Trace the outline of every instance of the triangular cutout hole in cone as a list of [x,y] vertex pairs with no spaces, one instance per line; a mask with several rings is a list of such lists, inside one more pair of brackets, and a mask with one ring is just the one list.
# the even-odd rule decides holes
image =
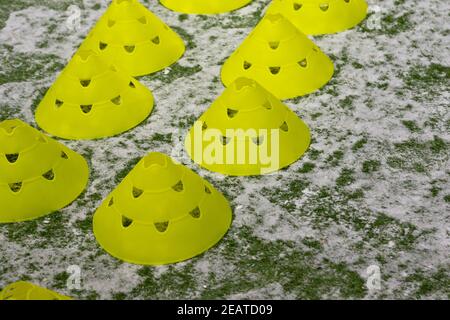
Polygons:
[[227,145],[231,140],[232,139],[225,136],[222,136],[221,142],[223,146],[224,144],[224,146]]
[[272,103],[271,105],[270,101],[265,101],[267,102],[264,102],[262,106],[266,109],[269,110],[273,109],[272,108]]
[[303,5],[300,3],[294,2],[293,4],[293,8],[296,12],[297,11],[301,9]]
[[108,207],[111,207],[114,203],[114,198],[111,198],[108,204]]
[[121,105],[122,103],[122,99],[120,95],[116,97],[112,99],[111,98],[111,102],[116,105]]
[[256,137],[252,138],[252,142],[257,145],[259,146],[263,144],[264,140],[264,136],[258,136],[260,137]]
[[122,216],[122,226],[125,228],[127,228],[131,226],[133,222],[133,220],[125,216]]
[[107,24],[109,28],[110,26],[110,28],[114,26],[116,23],[116,21],[110,19],[110,21],[109,19]]
[[275,75],[279,74],[279,73],[281,69],[281,67],[269,67],[269,71],[270,69],[271,74]]
[[143,190],[136,187],[133,187],[132,192],[134,198],[138,198],[143,194]]
[[136,46],[132,45],[126,45],[128,46],[124,46],[125,51],[129,53],[133,53],[135,50]]
[[177,192],[182,192],[184,189],[184,185],[182,181],[180,180],[178,183],[173,186],[172,187],[173,190]]
[[160,222],[154,223],[154,225],[157,230],[157,231],[162,233],[166,231],[168,229],[169,223],[170,222],[166,221],[164,222]]
[[160,38],[161,37],[157,36],[155,37],[151,40],[152,42],[153,43],[157,45],[161,44],[160,43]]
[[91,84],[91,79],[80,79],[80,83],[82,87],[86,88],[87,87]]
[[327,3],[323,3],[319,5],[320,9],[325,12],[329,9],[329,4]]
[[130,81],[129,86],[131,88],[135,89],[136,87],[136,86],[133,81]]
[[206,122],[203,122],[202,127],[203,132],[204,130],[208,129],[208,126]]
[[17,153],[13,154],[6,154],[5,156],[8,162],[10,163],[14,163],[18,160],[19,156],[19,154]]
[[228,108],[227,111],[227,116],[230,118],[234,118],[239,112],[240,111]]
[[57,99],[55,101],[55,105],[58,109],[59,108],[65,103],[61,100]]
[[108,47],[108,44],[103,42],[100,42],[99,45],[99,49],[103,51],[104,50]]
[[269,43],[269,47],[274,50],[278,49],[280,42],[278,41],[270,41]]
[[93,105],[81,105],[80,107],[83,113],[87,114],[91,112],[92,110]]
[[189,213],[192,217],[196,219],[200,218],[201,214],[200,208],[198,207],[197,207]]
[[306,58],[302,60],[297,63],[303,68],[306,68],[308,64],[307,61],[307,59]]
[[211,191],[209,187],[207,186],[205,186],[205,193],[210,194],[211,194]]
[[68,160],[66,159],[69,159],[68,155],[63,151],[61,151],[61,156],[60,154],[61,158]]
[[251,68],[252,65],[253,64],[247,61],[244,61],[243,66],[244,70],[247,70]]
[[289,128],[289,127],[286,121],[285,121],[280,127],[281,130],[285,132],[288,132]]
[[9,186],[11,191],[15,193],[19,192],[21,190],[22,186],[22,182],[17,182],[15,183],[10,183]]
[[139,22],[143,24],[147,24],[147,20],[145,16],[143,16],[137,20],[139,21]]
[[49,181],[54,180],[55,175],[54,174],[53,170],[49,170],[49,171],[43,174],[42,177]]

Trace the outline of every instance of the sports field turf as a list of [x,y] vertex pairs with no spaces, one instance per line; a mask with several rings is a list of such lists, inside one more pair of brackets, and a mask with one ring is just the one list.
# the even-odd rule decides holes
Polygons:
[[[27,280],[79,299],[143,299],[250,298],[299,299],[450,298],[450,55],[449,2],[444,0],[369,0],[371,14],[360,26],[345,32],[313,38],[317,45],[334,60],[336,71],[330,83],[313,94],[286,102],[310,126],[313,140],[310,149],[300,161],[277,173],[258,177],[226,177],[206,171],[193,164],[184,152],[182,142],[188,129],[224,89],[219,77],[221,65],[259,21],[269,0],[256,0],[244,9],[224,15],[196,16],[175,13],[152,1],[142,2],[181,35],[188,47],[184,57],[168,69],[139,79],[155,94],[156,105],[152,115],[138,127],[119,136],[98,141],[63,141],[66,145],[80,153],[89,161],[91,175],[88,189],[69,207],[38,220],[0,226],[0,288],[16,280]],[[165,152],[201,174],[227,196],[234,210],[233,227],[219,244],[199,257],[170,266],[146,267],[124,263],[110,256],[99,247],[92,233],[92,217],[96,207],[148,151]],[[46,91],[106,7],[106,1],[32,0],[0,0],[0,120],[16,117],[36,126],[33,112]],[[67,267],[78,264],[82,272],[81,290],[67,290]],[[380,267],[381,287],[369,290],[366,283],[373,266]],[[70,29],[71,4],[81,8],[80,28]]]

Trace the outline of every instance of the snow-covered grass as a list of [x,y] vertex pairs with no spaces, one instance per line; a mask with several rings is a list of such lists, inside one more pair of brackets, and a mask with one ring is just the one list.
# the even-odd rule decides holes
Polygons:
[[[449,155],[450,127],[450,30],[448,20],[449,2],[444,0],[401,0],[369,1],[372,12],[377,5],[381,10],[380,29],[370,29],[366,21],[350,31],[313,38],[319,47],[335,61],[336,72],[331,82],[316,93],[286,102],[311,128],[313,141],[309,150],[302,159],[285,170],[266,176],[245,178],[221,176],[199,168],[186,157],[180,141],[190,126],[223,90],[219,77],[221,64],[238,46],[259,20],[268,0],[255,0],[250,6],[229,14],[210,16],[188,16],[169,11],[153,0],[144,4],[183,36],[188,46],[185,56],[169,69],[140,79],[155,94],[156,106],[152,115],[138,127],[122,135],[100,141],[62,141],[85,156],[91,167],[90,187],[72,205],[56,213],[35,221],[0,226],[0,287],[22,278],[80,299],[171,298],[340,298],[450,298],[450,176]],[[200,256],[185,262],[163,267],[145,267],[124,263],[111,257],[98,246],[92,233],[92,215],[100,203],[143,155],[150,151],[160,151],[170,154],[205,177],[227,196],[235,210],[232,229],[217,246]],[[45,92],[108,4],[104,0],[100,6],[97,1],[15,0],[0,2],[0,120],[17,117],[35,126],[33,111]],[[66,289],[67,269],[69,265],[80,265],[82,272],[82,290]],[[381,271],[381,289],[372,291],[366,287],[367,267],[377,264]],[[74,4],[81,8],[81,28],[67,30],[68,8]]]

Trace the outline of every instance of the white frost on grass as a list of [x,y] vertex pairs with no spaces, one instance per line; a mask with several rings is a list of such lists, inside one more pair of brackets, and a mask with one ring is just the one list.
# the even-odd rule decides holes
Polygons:
[[[415,64],[427,65],[431,63],[449,64],[449,39],[443,35],[448,26],[446,13],[449,7],[448,2],[435,0],[426,2],[414,1],[414,10],[408,18],[415,26],[394,36],[363,32],[358,28],[337,34],[312,38],[325,53],[334,57],[339,71],[328,86],[308,96],[285,102],[310,126],[314,140],[311,147],[322,152],[317,160],[310,159],[308,154],[288,169],[256,180],[233,178],[244,189],[231,201],[236,209],[232,228],[250,227],[254,235],[266,241],[287,240],[295,242],[299,249],[307,249],[301,240],[311,238],[319,242],[323,248],[314,259],[318,264],[323,258],[347,264],[364,278],[366,268],[372,264],[379,264],[377,257],[381,256],[387,261],[382,266],[382,274],[387,276],[381,293],[389,297],[410,297],[411,291],[405,283],[405,278],[420,267],[433,271],[440,266],[449,264],[449,209],[441,198],[450,188],[448,180],[449,159],[430,164],[425,174],[392,169],[386,163],[391,153],[383,147],[413,138],[423,141],[432,139],[435,134],[448,141],[450,137],[444,125],[435,129],[423,124],[431,114],[447,120],[450,94],[447,90],[420,102],[408,93],[400,97],[396,93],[403,85],[402,76]],[[189,76],[182,76],[168,83],[163,80],[176,70],[176,65],[156,76],[144,77],[141,81],[153,91],[156,105],[151,117],[139,126],[122,135],[98,141],[63,141],[67,145],[80,153],[91,154],[91,173],[95,175],[84,196],[61,211],[69,220],[68,229],[73,231],[76,222],[88,218],[99,204],[116,185],[116,174],[132,159],[143,156],[150,151],[172,152],[173,144],[151,141],[154,134],[185,133],[188,128],[178,129],[177,122],[200,116],[224,89],[220,80],[220,63],[234,51],[251,30],[251,26],[243,28],[222,28],[254,13],[264,1],[255,1],[249,6],[235,13],[209,17],[189,16],[181,22],[179,15],[151,1],[147,6],[171,26],[178,26],[191,35],[195,48],[188,50],[178,65],[191,68],[199,65],[202,70]],[[35,282],[51,287],[54,275],[63,272],[69,264],[80,264],[83,268],[85,289],[97,291],[101,298],[110,298],[113,292],[130,292],[141,280],[136,272],[141,267],[119,262],[96,247],[92,232],[85,236],[76,233],[75,242],[65,249],[34,248],[31,236],[22,244],[2,241],[1,250],[7,255],[10,268],[0,279],[0,287],[26,274]],[[350,221],[329,221],[329,227],[316,229],[314,211],[301,216],[298,212],[289,213],[281,207],[282,203],[271,203],[261,191],[263,186],[272,191],[295,179],[307,179],[311,184],[292,199],[297,208],[305,207],[323,187],[333,188],[343,168],[354,168],[355,182],[345,190],[364,189],[361,218],[372,221],[380,211],[402,222],[410,222],[421,230],[436,229],[433,233],[419,238],[411,250],[399,249],[393,240],[377,245],[364,240],[367,230],[356,230]],[[34,6],[12,13],[0,33],[0,43],[12,46],[13,52],[53,54],[67,61],[102,12],[105,5],[99,10],[91,10],[92,1],[82,11],[81,29],[69,33],[66,29],[64,12],[49,9],[43,6]],[[30,108],[37,90],[50,86],[56,76],[50,74],[48,78],[17,83],[7,83],[0,86],[1,104],[21,107],[17,114],[29,123],[35,123]],[[208,287],[208,274],[213,273],[225,284],[224,275],[231,274],[236,266],[224,262],[220,244],[194,262],[194,268],[198,275],[196,286],[190,294],[195,297]],[[296,298],[277,283],[270,283],[245,293],[241,292],[227,296],[235,299]],[[191,162],[185,163],[226,192],[225,177],[200,168]],[[361,172],[362,162],[369,159],[381,161],[380,171],[370,174]],[[392,0],[382,2],[368,1],[372,5],[383,6],[385,15],[399,10]],[[428,197],[431,180],[442,180],[439,198]],[[412,134],[400,122],[405,119],[413,120],[422,128],[422,132]],[[336,167],[330,166],[325,159],[339,149],[344,155]],[[300,175],[295,172],[306,162],[313,162],[316,166],[310,173]],[[362,137],[367,137],[368,143],[359,152],[352,152],[351,146]],[[340,106],[340,101],[353,95],[353,102],[350,110]],[[170,269],[166,266],[152,269],[157,279]],[[174,270],[182,270],[189,262],[174,265]],[[339,291],[336,287],[328,296],[339,297]],[[380,82],[387,82],[387,87],[376,87]],[[5,231],[0,234],[0,239],[7,239]],[[348,208],[336,207],[340,214]],[[362,65],[362,69],[354,68],[354,63]],[[181,155],[177,159],[185,162],[186,158]],[[32,272],[31,264],[39,268]]]

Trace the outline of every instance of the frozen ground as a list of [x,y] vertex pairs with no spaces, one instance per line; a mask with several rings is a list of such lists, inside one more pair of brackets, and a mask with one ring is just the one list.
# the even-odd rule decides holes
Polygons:
[[[355,29],[335,35],[316,37],[315,41],[335,61],[336,73],[330,84],[313,94],[286,103],[311,126],[313,139],[309,152],[294,165],[273,175],[249,178],[222,177],[203,170],[191,163],[179,149],[179,140],[193,122],[223,90],[219,77],[220,65],[257,23],[268,0],[255,0],[252,5],[231,14],[212,16],[186,16],[169,11],[153,0],[144,3],[183,36],[188,46],[186,56],[168,70],[140,79],[154,91],[157,104],[152,116],[132,131],[103,141],[63,142],[88,158],[91,169],[91,182],[86,192],[70,206],[59,212],[35,221],[0,226],[0,287],[20,279],[25,279],[80,299],[250,298],[303,299],[326,298],[349,299],[397,298],[450,299],[450,174],[449,157],[450,135],[450,47],[449,2],[444,0],[403,0],[369,1],[372,11],[380,10]],[[145,267],[123,263],[106,254],[97,244],[91,230],[92,215],[98,205],[140,158],[150,151],[162,151],[171,154],[210,180],[232,203],[235,215],[232,228],[222,242],[211,250],[189,261],[165,267]],[[0,0],[0,119],[18,117],[34,125],[33,111],[45,92],[106,6],[106,1],[30,0]],[[83,272],[81,290],[66,289],[67,267],[78,264]],[[72,3],[81,8],[81,27],[70,31],[66,25]],[[369,289],[365,284],[374,265],[381,269],[381,287]]]

